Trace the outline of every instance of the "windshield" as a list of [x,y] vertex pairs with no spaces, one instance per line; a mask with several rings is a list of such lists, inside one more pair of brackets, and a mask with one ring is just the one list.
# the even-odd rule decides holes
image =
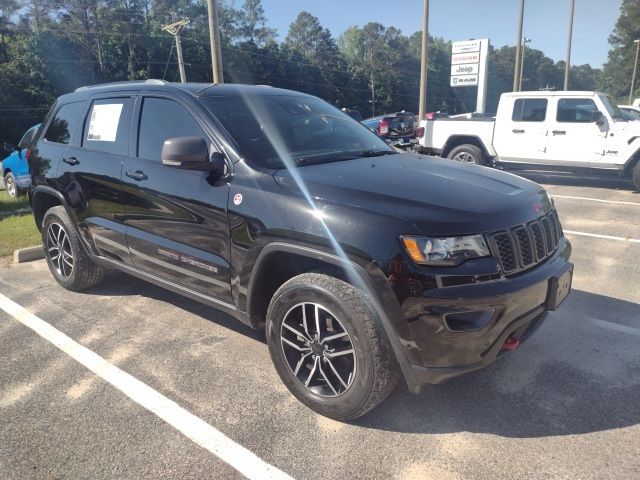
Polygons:
[[606,109],[610,116],[614,119],[627,120],[620,110],[616,103],[612,100],[610,96],[600,94],[599,97]]
[[299,166],[371,156],[390,154],[395,153],[387,144],[366,128],[336,108],[317,98],[304,96],[274,95],[252,96],[208,97],[201,99],[204,103],[232,137],[238,148],[240,155],[261,167],[273,169],[285,168],[286,164]]

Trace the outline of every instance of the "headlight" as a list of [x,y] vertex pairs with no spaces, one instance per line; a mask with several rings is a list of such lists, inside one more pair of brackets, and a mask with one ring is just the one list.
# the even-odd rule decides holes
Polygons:
[[491,255],[490,251],[484,238],[482,235],[467,236],[440,238],[435,238],[408,236],[404,236],[400,237],[403,244],[408,254],[415,263],[437,266],[455,266],[469,259],[476,258],[486,257]]

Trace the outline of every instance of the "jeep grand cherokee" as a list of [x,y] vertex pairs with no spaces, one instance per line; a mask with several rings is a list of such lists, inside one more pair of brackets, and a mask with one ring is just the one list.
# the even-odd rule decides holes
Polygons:
[[267,87],[239,85],[175,84],[153,81],[83,87],[58,99],[39,130],[29,158],[32,183],[30,197],[37,226],[41,230],[47,263],[55,279],[65,288],[76,292],[97,285],[106,269],[118,269],[222,310],[255,329],[266,329],[268,347],[277,373],[294,396],[318,413],[338,419],[356,418],[377,406],[403,377],[411,391],[488,365],[499,355],[517,347],[569,293],[572,271],[569,247],[550,196],[537,184],[496,170],[410,154],[398,154],[365,127],[322,100],[302,93]]

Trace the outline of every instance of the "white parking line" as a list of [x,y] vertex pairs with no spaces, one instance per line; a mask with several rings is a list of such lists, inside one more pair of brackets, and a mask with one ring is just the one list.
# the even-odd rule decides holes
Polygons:
[[605,235],[597,234],[567,230],[562,230],[566,234],[591,237],[612,240],[628,242],[635,243],[640,243],[640,239],[633,239],[624,237]]
[[640,206],[640,203],[635,202],[621,201],[608,200],[586,197],[572,196],[552,194],[552,198],[559,198],[579,200],[587,201],[591,201],[605,203],[617,204],[630,205]]
[[598,326],[611,330],[631,335],[640,336],[640,328],[637,328],[598,319],[590,318],[591,322]]
[[144,408],[153,413],[175,428],[192,441],[210,452],[245,476],[250,479],[284,479],[293,480],[290,476],[264,461],[247,449],[232,440],[212,426],[189,412],[155,390],[107,361],[92,351],[83,346],[7,297],[0,293],[0,308],[26,326],[51,343]]

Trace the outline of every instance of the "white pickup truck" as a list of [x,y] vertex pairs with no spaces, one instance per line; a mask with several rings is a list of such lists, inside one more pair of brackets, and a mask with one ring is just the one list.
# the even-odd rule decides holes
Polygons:
[[534,165],[538,169],[586,169],[616,171],[621,175],[631,176],[636,189],[640,190],[640,122],[627,121],[611,98],[604,94],[596,92],[560,91],[556,92],[529,92],[505,93],[501,97],[495,118],[477,116],[423,120],[417,132],[419,136],[418,152],[476,164],[497,165],[521,164]]

